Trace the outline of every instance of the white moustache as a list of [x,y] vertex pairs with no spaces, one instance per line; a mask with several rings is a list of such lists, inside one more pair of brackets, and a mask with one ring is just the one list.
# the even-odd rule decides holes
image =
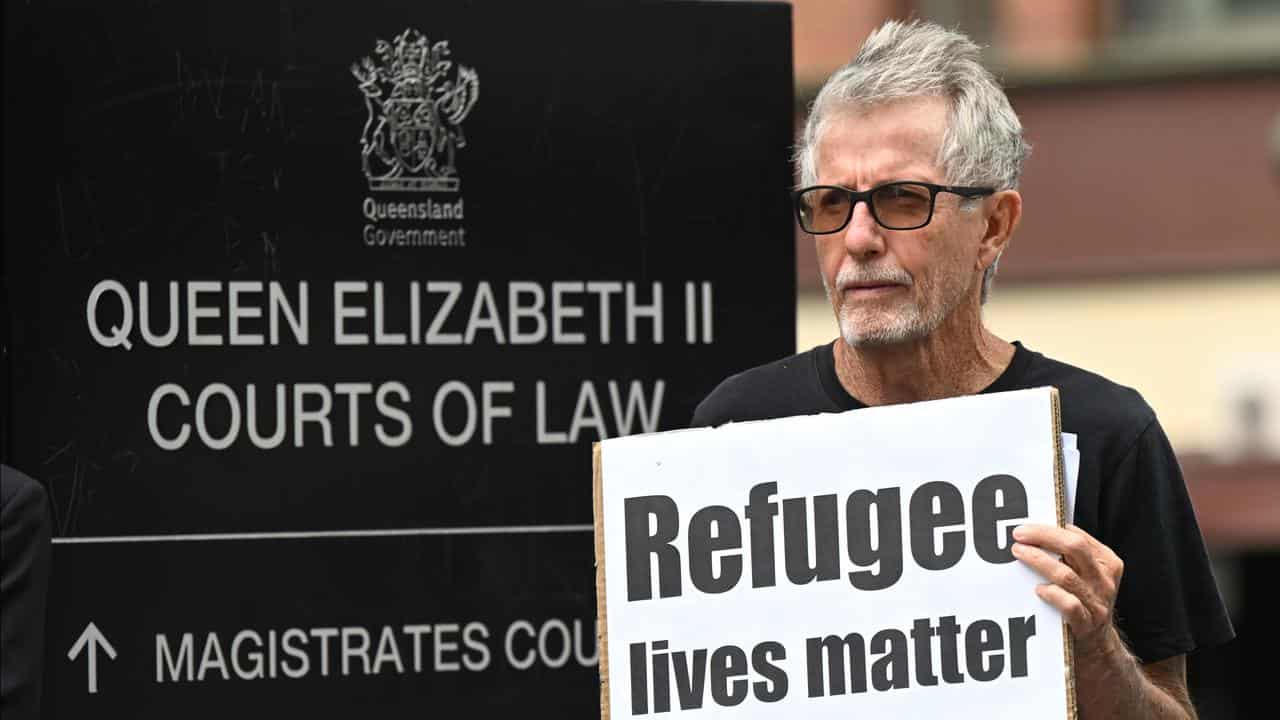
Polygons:
[[887,266],[871,267],[852,267],[846,266],[839,273],[836,279],[836,286],[839,290],[844,291],[856,285],[888,283],[902,285],[908,287],[913,286],[913,281],[910,275],[900,268]]

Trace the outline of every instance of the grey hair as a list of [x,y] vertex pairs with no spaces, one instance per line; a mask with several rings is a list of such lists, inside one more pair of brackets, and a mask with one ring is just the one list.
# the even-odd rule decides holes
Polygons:
[[[930,22],[888,20],[867,38],[855,58],[830,76],[814,100],[794,157],[803,186],[817,183],[816,156],[818,143],[834,111],[851,108],[864,109],[906,98],[937,95],[948,100],[947,124],[937,158],[949,184],[994,186],[997,190],[1015,189],[1030,148],[1023,136],[1021,124],[996,78],[980,63],[981,48],[963,34]],[[980,300],[986,303],[997,268],[999,257],[984,273]]]

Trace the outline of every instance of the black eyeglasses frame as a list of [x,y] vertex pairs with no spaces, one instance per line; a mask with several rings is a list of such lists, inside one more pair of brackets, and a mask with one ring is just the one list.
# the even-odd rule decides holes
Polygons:
[[[903,180],[884,183],[861,192],[835,185],[815,185],[791,191],[793,210],[801,229],[810,234],[816,235],[836,233],[846,229],[859,202],[866,203],[870,213],[878,225],[889,230],[913,230],[927,226],[931,221],[936,205],[936,197],[938,193],[945,192],[972,199],[991,195],[996,192],[996,188],[986,187],[956,186],[941,185],[920,181]],[[917,225],[905,227],[894,227],[886,224],[879,217],[874,204],[871,200],[873,194],[887,188],[902,185],[909,185],[927,188],[930,192],[929,212],[923,222]],[[839,190],[847,193],[850,198],[849,210],[844,222],[834,229],[818,232],[807,229],[803,218],[801,197],[804,193],[819,189]]]

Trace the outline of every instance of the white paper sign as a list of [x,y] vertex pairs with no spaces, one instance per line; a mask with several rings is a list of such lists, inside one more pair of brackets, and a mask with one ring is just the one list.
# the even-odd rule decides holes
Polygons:
[[1080,460],[1080,454],[1077,444],[1077,435],[1069,433],[1062,433],[1062,445],[1064,465],[1064,484],[1065,522],[1069,524],[1074,523],[1075,502]]
[[769,718],[795,717],[970,718],[1071,718],[1065,632],[1059,613],[1034,595],[1040,578],[1010,556],[1008,531],[1022,522],[1057,524],[1059,435],[1055,390],[1045,388],[606,440],[597,446],[597,554],[603,550],[608,713],[614,718],[695,712],[700,717]]

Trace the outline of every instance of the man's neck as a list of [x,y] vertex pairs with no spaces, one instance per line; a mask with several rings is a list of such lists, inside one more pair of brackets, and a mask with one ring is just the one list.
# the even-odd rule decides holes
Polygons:
[[836,340],[834,349],[836,371],[842,387],[860,401],[871,406],[923,401],[973,394],[987,387],[1009,366],[1015,351],[1014,346],[991,333],[982,325],[980,315],[967,322],[957,322],[960,318],[952,317],[928,336],[916,341],[881,346],[852,348],[841,339]]

